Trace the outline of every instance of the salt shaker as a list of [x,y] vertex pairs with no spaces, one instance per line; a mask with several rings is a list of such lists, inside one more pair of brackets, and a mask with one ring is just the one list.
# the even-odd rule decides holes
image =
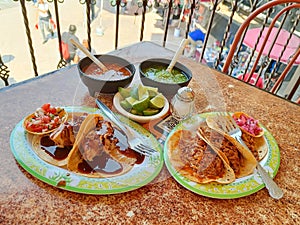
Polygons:
[[182,120],[187,118],[191,116],[194,112],[195,111],[194,106],[194,102],[195,94],[193,90],[189,87],[183,87],[179,89],[176,95],[172,98],[171,103],[171,107],[170,109],[173,117],[179,120]]

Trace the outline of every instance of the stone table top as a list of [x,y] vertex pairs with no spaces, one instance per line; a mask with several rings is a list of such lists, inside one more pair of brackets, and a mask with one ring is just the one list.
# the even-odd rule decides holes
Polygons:
[[[196,109],[197,113],[213,111],[243,111],[259,120],[275,138],[280,149],[280,167],[274,179],[284,192],[284,197],[279,200],[272,199],[265,188],[251,195],[234,199],[216,199],[202,196],[192,192],[180,185],[170,174],[165,166],[156,178],[150,183],[138,189],[124,193],[108,195],[93,195],[74,193],[44,183],[26,171],[22,167],[14,157],[10,145],[10,135],[15,126],[27,115],[43,104],[49,102],[54,105],[68,106],[81,105],[95,106],[93,97],[89,96],[87,88],[82,84],[76,66],[58,70],[0,90],[0,104],[1,118],[0,141],[1,145],[0,152],[0,224],[297,224],[300,220],[300,179],[299,175],[300,161],[299,145],[300,123],[300,110],[299,106],[276,96],[183,57],[178,60],[193,72],[193,78],[189,85],[196,92]],[[147,58],[172,58],[173,52],[150,42],[141,42],[122,49],[117,50],[112,53],[125,58],[136,65]]]

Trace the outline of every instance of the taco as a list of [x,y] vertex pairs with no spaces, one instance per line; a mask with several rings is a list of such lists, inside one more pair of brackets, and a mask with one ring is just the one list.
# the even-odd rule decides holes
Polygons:
[[167,143],[168,147],[168,156],[171,163],[176,170],[183,176],[187,178],[192,181],[199,183],[208,183],[213,181],[224,184],[230,183],[234,181],[235,177],[234,173],[232,169],[226,161],[224,156],[223,156],[222,152],[217,152],[213,149],[205,142],[196,135],[190,131],[186,130],[176,130],[170,137]]
[[83,123],[79,131],[78,137],[75,142],[74,146],[68,157],[68,162],[67,166],[68,170],[90,177],[109,177],[118,176],[131,170],[137,161],[140,161],[141,155],[130,149],[127,143],[126,135],[114,127],[112,125],[109,121],[104,120],[102,116],[97,114],[93,114],[88,116]]
[[56,166],[63,167],[67,165],[68,156],[74,144],[81,124],[88,114],[80,112],[75,112],[77,113],[72,113],[68,114],[68,118],[66,122],[60,125],[58,129],[53,132],[49,134],[41,135],[29,135],[29,140],[32,144],[32,148],[37,155],[43,160],[51,164]]
[[206,123],[203,123],[199,126],[198,131],[203,140],[207,142],[214,150],[222,154],[226,159],[228,163],[233,170],[236,178],[244,177],[252,173],[256,165],[256,161],[254,157],[251,152],[247,151],[239,145],[232,141],[222,134],[221,134],[215,130],[210,128]]
[[[259,161],[263,159],[266,155],[268,151],[268,147],[266,142],[264,136],[258,137],[254,137],[248,134],[242,130],[242,138],[244,142],[251,151],[256,160]],[[243,153],[245,155],[249,155],[249,158],[251,154],[249,154],[248,150],[243,147],[236,139],[232,137],[222,130],[221,126],[220,126],[214,118],[214,116],[209,116],[205,119],[209,127],[215,130],[219,133],[223,135],[235,145],[240,147],[239,148]]]

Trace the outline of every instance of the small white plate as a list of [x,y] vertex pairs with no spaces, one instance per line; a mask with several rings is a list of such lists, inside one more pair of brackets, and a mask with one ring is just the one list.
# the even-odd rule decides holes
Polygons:
[[128,112],[120,105],[120,101],[124,100],[120,94],[121,93],[116,93],[113,99],[113,104],[117,111],[124,116],[127,117],[132,120],[141,123],[147,123],[153,120],[161,118],[165,115],[166,115],[169,109],[169,103],[168,101],[164,96],[165,100],[165,104],[162,110],[157,114],[150,116],[141,116],[132,114]]

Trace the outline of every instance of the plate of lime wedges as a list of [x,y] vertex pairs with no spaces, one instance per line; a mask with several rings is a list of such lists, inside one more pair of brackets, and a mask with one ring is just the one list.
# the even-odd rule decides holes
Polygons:
[[158,89],[154,87],[140,85],[135,85],[131,87],[125,88],[119,87],[118,91],[113,99],[113,104],[115,108],[119,113],[128,118],[134,121],[141,123],[147,123],[153,120],[161,118],[168,113],[169,109],[169,103],[165,96],[158,92]]

